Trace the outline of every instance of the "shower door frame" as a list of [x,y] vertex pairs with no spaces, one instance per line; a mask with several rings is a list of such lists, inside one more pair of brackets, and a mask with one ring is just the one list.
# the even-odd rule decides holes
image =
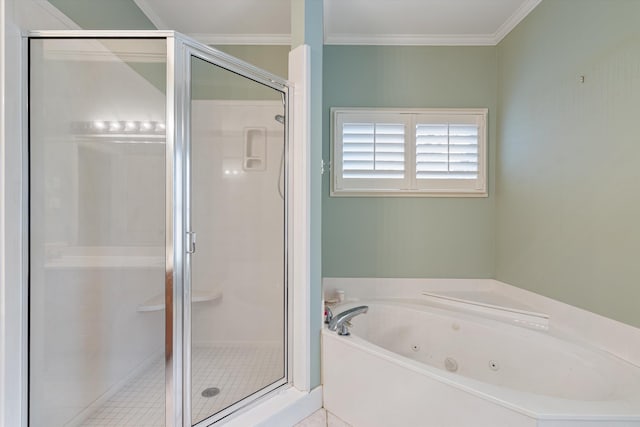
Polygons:
[[[190,226],[190,168],[191,56],[196,57],[279,91],[284,95],[283,100],[287,119],[284,134],[284,181],[285,185],[284,216],[284,274],[285,376],[280,380],[196,424],[196,426],[207,426],[262,401],[276,390],[292,386],[302,392],[309,392],[309,331],[297,332],[294,348],[293,318],[309,325],[309,307],[301,307],[294,312],[292,285],[296,281],[297,300],[308,295],[309,282],[292,279],[308,272],[306,263],[294,272],[291,247],[307,248],[307,235],[296,238],[292,234],[294,220],[302,224],[306,221],[295,219],[307,213],[306,189],[297,189],[296,194],[302,200],[294,200],[292,192],[288,191],[295,177],[304,178],[305,171],[290,173],[290,158],[305,162],[307,153],[304,148],[294,151],[290,143],[293,126],[293,85],[286,80],[174,31],[157,30],[125,31],[103,30],[42,30],[23,33],[22,55],[24,72],[23,139],[24,155],[22,164],[23,182],[28,184],[29,174],[28,158],[29,134],[28,122],[29,78],[29,40],[33,38],[48,39],[164,39],[166,43],[166,142],[165,231],[165,423],[166,427],[191,427],[191,293],[190,275],[191,255],[187,249]],[[20,400],[23,408],[23,427],[28,426],[29,384],[29,334],[23,337],[24,354],[22,358],[25,368],[21,376],[25,392]],[[28,306],[28,261],[23,267],[26,279],[22,293]],[[25,253],[29,253],[29,233],[27,228],[22,234]],[[29,308],[23,312],[23,320],[28,331],[29,313]],[[23,199],[29,201],[28,185],[23,185]],[[293,371],[294,360],[306,369]],[[295,110],[305,113],[304,108],[298,105]],[[22,207],[28,215],[28,205]],[[289,213],[296,210],[295,216]]]
[[[176,44],[174,52],[175,72],[174,80],[177,84],[175,88],[175,141],[181,141],[183,160],[182,214],[183,230],[182,235],[173,237],[182,240],[182,253],[185,254],[183,270],[183,283],[189,285],[184,287],[182,297],[188,302],[191,298],[191,253],[188,249],[188,235],[198,231],[191,228],[191,145],[190,124],[192,95],[191,90],[191,58],[194,57],[269,87],[282,93],[286,117],[290,117],[289,110],[289,85],[287,81],[252,65],[184,36],[178,36],[173,40]],[[288,203],[289,136],[288,127],[284,126],[284,250],[284,299],[285,303],[284,318],[285,331],[284,342],[284,376],[285,377],[199,422],[194,426],[203,427],[220,420],[290,382],[292,372],[290,360],[291,351],[290,298],[288,290],[289,274]],[[191,360],[191,304],[182,304],[183,310],[183,360]],[[183,393],[189,393],[191,389],[191,363],[183,363]],[[183,425],[188,427],[192,423],[190,399],[183,399]],[[179,203],[174,205],[174,216],[178,218]],[[174,340],[174,351],[178,351],[176,340]],[[179,227],[175,227],[173,231],[177,231]]]

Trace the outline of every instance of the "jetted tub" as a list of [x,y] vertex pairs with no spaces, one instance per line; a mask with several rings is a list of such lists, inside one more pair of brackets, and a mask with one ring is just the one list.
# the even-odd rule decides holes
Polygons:
[[369,312],[352,319],[351,336],[341,336],[324,328],[322,336],[324,407],[355,427],[421,426],[430,427],[499,427],[542,426],[546,427],[609,426],[613,427],[640,426],[640,368],[600,350],[552,335],[543,328],[525,327],[461,311],[443,309],[420,300],[379,299],[339,305],[333,309],[336,314],[354,306],[369,305]]

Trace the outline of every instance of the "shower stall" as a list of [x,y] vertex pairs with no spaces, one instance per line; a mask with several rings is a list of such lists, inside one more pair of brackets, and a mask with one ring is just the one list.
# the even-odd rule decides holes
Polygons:
[[289,88],[286,81],[174,32],[149,32],[33,32],[26,40],[28,52],[29,312],[28,420],[30,426],[207,426],[217,422],[292,383],[289,276],[289,146],[288,142]]

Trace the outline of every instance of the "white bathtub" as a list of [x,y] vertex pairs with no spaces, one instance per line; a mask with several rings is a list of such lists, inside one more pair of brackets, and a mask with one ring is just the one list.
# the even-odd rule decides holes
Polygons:
[[600,350],[557,337],[544,330],[535,330],[465,312],[448,310],[427,304],[423,300],[377,299],[342,305],[335,308],[334,313],[358,305],[369,305],[369,312],[352,320],[351,337],[339,336],[325,328],[322,335],[324,407],[355,427],[398,426],[512,427],[527,426],[561,427],[590,426],[640,426],[640,368]]

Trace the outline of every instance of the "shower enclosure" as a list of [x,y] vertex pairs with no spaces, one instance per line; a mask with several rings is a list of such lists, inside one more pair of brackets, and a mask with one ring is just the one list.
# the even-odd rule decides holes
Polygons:
[[289,92],[286,81],[173,32],[34,32],[27,38],[29,67],[29,426],[209,426],[290,382],[291,373],[287,281],[288,134],[287,127]]

